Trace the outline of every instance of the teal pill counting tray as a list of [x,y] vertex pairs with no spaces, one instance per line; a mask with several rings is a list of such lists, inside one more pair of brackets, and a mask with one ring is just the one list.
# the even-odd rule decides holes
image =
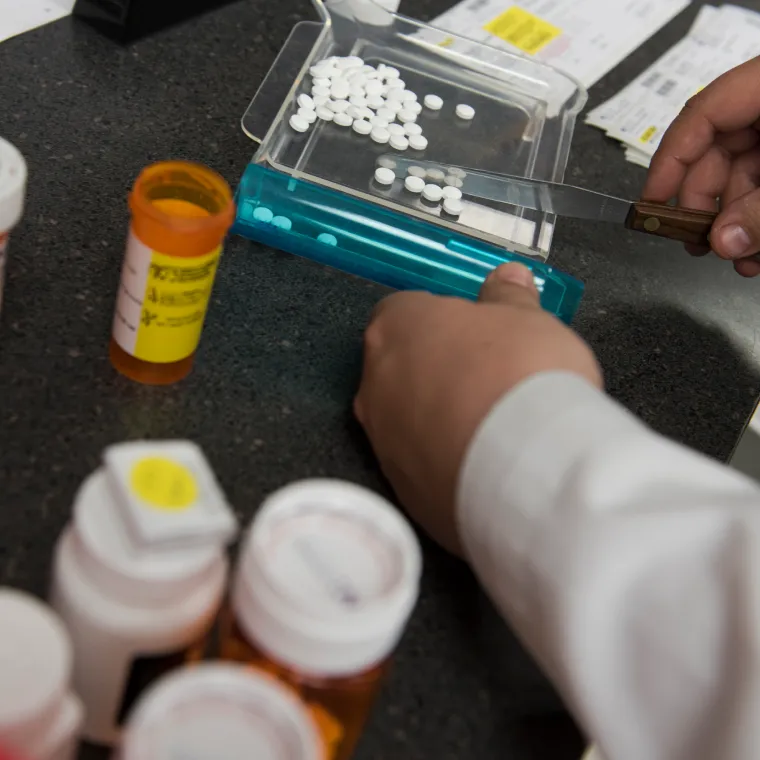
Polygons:
[[[439,203],[431,203],[405,187],[404,180],[410,159],[441,164],[437,183],[456,187],[457,178],[451,166],[562,182],[575,121],[587,98],[582,86],[557,70],[507,51],[466,40],[387,11],[369,0],[338,0],[326,4],[314,0],[323,22],[302,22],[295,27],[244,116],[243,129],[259,146],[238,187],[238,212],[233,232],[398,289],[418,289],[475,299],[484,279],[493,268],[506,261],[519,261],[532,269],[544,307],[568,323],[576,312],[583,292],[582,282],[546,264],[556,219],[549,214],[463,196],[457,215],[447,214]],[[315,120],[304,132],[293,128],[290,121],[298,109],[297,96],[313,92],[315,65],[333,56],[354,57],[366,66],[395,68],[406,89],[416,93],[421,104],[426,94],[436,94],[444,103],[440,109],[423,108],[415,118],[428,142],[424,150],[395,149],[334,121]],[[390,186],[374,179],[376,167],[395,168],[394,153],[405,160]],[[461,119],[454,111],[462,103],[475,111],[473,119]]]

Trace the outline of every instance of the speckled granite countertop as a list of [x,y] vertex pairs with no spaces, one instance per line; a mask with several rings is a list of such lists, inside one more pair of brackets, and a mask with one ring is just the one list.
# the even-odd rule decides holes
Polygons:
[[[281,0],[275,3],[240,2],[124,49],[70,18],[0,45],[0,133],[19,146],[29,161],[31,175],[27,216],[12,241],[0,342],[0,581],[44,594],[52,545],[67,517],[75,490],[109,443],[141,437],[189,437],[202,444],[242,519],[248,520],[266,493],[298,477],[330,475],[387,491],[349,408],[358,377],[362,328],[385,289],[237,238],[224,257],[195,371],[187,381],[168,389],[142,388],[114,374],[106,350],[127,222],[125,198],[134,177],[149,161],[182,156],[208,163],[236,183],[254,146],[241,134],[238,120],[293,24],[312,15],[305,1]],[[562,221],[555,238],[552,263],[585,280],[588,289],[576,325],[601,356],[610,392],[659,430],[719,458],[727,458],[755,401],[760,381],[755,345],[760,316],[759,282],[741,280],[729,266],[710,258],[691,260],[677,246],[596,225]],[[465,568],[426,543],[422,598],[398,654],[397,667],[377,707],[358,754],[359,760],[504,760],[576,760],[583,743],[553,692],[490,606]],[[567,180],[631,198],[636,197],[645,173],[624,163],[622,151],[595,129],[578,124]],[[698,2],[591,90],[591,107],[616,92],[688,30]],[[427,19],[444,9],[448,0],[410,0],[404,11]]]

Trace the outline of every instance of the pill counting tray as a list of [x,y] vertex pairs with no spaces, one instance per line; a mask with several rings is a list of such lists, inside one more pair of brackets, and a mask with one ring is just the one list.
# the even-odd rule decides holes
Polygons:
[[[562,181],[576,116],[587,99],[583,88],[565,75],[538,62],[485,46],[476,59],[456,52],[458,40],[450,34],[388,12],[368,0],[338,0],[325,5],[316,0],[323,23],[298,23],[243,118],[243,129],[260,146],[243,176],[238,191],[237,233],[397,288],[417,288],[474,298],[489,271],[503,261],[519,260],[533,269],[544,307],[569,322],[583,294],[581,282],[546,265],[555,219],[547,214],[464,197],[462,213],[456,218],[404,189],[402,175],[388,188],[372,180],[378,160],[392,160],[393,149],[345,127],[319,120],[302,134],[289,127],[299,93],[311,91],[310,66],[331,56],[358,56],[367,64],[395,66],[408,88],[422,96],[433,92],[445,101],[442,110],[423,109],[417,120],[429,141],[425,151],[405,150],[402,156],[439,162],[445,175],[447,164],[554,181]],[[460,102],[474,107],[476,116],[469,122],[458,118],[453,111]],[[288,229],[273,225],[268,211],[287,220]]]

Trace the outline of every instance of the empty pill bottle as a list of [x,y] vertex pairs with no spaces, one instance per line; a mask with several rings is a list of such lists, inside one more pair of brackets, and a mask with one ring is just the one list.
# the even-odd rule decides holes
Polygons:
[[200,760],[324,760],[324,747],[321,735],[310,713],[292,690],[266,674],[240,665],[211,662],[173,672],[156,683],[140,700],[129,717],[117,759],[122,760],[174,760],[191,757]]
[[389,658],[405,627],[417,599],[422,559],[414,531],[398,511],[381,497],[357,485],[331,480],[307,480],[284,487],[265,501],[247,533],[233,579],[230,601],[220,617],[220,651],[223,659],[247,663],[269,672],[294,688],[312,710],[323,731],[330,760],[344,760],[352,754],[389,663]]
[[6,260],[11,231],[18,223],[22,217],[25,198],[27,174],[26,164],[22,155],[12,144],[0,138],[0,312],[2,307]]
[[70,640],[62,622],[51,609],[35,598],[24,593],[6,588],[0,588],[0,744],[10,753],[16,753],[27,760],[72,760],[76,757],[83,714],[81,702],[72,692],[71,681],[73,655]]
[[200,449],[188,441],[122,443],[105,450],[102,467],[86,480],[75,498],[73,517],[56,545],[51,590],[51,603],[68,627],[74,650],[73,684],[87,711],[82,736],[93,742],[110,745],[118,741],[126,714],[146,687],[166,672],[204,657],[207,637],[224,598],[228,569],[225,546],[236,534],[236,520]]
[[148,167],[139,176],[129,197],[132,218],[117,296],[110,349],[111,362],[118,371],[132,379],[147,384],[169,384],[182,379],[190,372],[199,342],[225,237],[234,219],[235,209],[230,187],[220,175],[204,166],[187,162],[165,162]]

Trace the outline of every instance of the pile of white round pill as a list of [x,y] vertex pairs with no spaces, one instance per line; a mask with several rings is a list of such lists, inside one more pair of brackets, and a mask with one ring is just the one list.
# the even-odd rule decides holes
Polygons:
[[448,174],[439,169],[426,169],[422,167],[412,165],[407,168],[407,175],[403,183],[408,192],[420,195],[429,204],[437,205],[442,202],[444,212],[451,216],[457,217],[463,212],[462,195],[462,178],[459,174],[465,174],[458,169],[456,175],[453,170]]
[[[423,108],[416,93],[408,89],[397,68],[382,63],[375,66],[368,65],[358,56],[334,56],[318,62],[310,67],[311,83],[310,93],[302,92],[296,99],[296,111],[289,119],[290,127],[297,132],[306,132],[317,119],[348,128],[378,144],[389,144],[396,151],[412,150],[424,151],[429,144],[417,120]],[[429,92],[423,99],[424,106],[432,111],[440,111],[444,104],[443,98]],[[454,111],[460,118],[469,120],[474,117],[474,108],[460,103]]]

